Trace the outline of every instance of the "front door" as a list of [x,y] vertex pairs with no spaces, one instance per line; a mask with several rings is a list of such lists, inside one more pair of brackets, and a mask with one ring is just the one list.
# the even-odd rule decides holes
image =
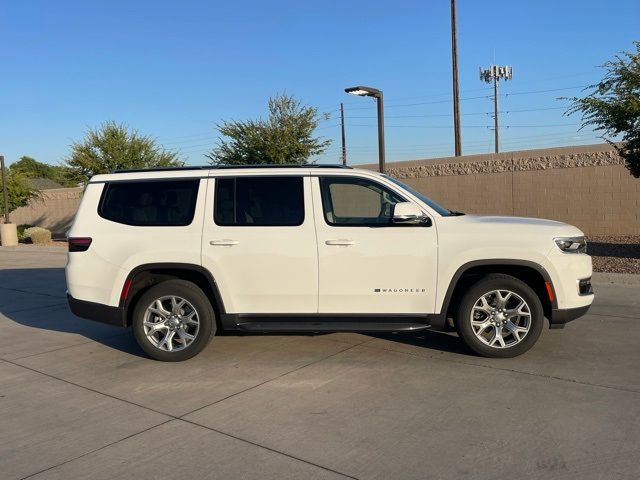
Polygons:
[[364,176],[348,175],[321,176],[313,177],[314,207],[318,237],[319,273],[319,312],[323,314],[425,314],[434,312],[437,265],[437,239],[435,226],[392,224],[393,204],[407,200],[394,188]]
[[220,176],[210,179],[202,242],[202,264],[213,274],[223,299],[227,313],[262,314],[317,313],[318,271],[316,240],[312,207],[310,177],[299,175],[261,176]]

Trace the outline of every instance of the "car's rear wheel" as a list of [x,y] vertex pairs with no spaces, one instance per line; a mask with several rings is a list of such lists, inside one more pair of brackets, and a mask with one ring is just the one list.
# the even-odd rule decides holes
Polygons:
[[152,358],[163,361],[180,361],[188,359],[202,351],[216,332],[214,311],[207,297],[198,286],[190,282],[176,279],[163,282],[152,287],[142,295],[135,306],[132,318],[132,325],[135,338],[141,348]]
[[537,295],[527,284],[516,278],[501,274],[491,274],[475,283],[462,298],[455,321],[458,333],[467,345],[478,354],[489,357],[514,357],[526,352],[536,343],[542,331],[544,322],[543,307]]

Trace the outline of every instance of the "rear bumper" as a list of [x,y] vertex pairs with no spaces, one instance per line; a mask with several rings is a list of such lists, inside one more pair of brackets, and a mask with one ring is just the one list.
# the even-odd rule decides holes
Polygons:
[[591,304],[583,306],[574,308],[564,309],[553,309],[551,313],[551,317],[549,320],[550,328],[563,328],[565,324],[582,316],[586,314],[590,308]]
[[67,293],[67,298],[70,309],[74,315],[83,318],[121,327],[126,327],[127,325],[124,308],[120,307],[115,307],[76,299]]

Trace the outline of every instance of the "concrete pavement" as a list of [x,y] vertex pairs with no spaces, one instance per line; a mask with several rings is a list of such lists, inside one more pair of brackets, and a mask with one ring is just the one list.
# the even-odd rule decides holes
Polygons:
[[366,336],[357,334],[220,336],[201,354],[188,362],[168,364],[145,359],[128,331],[74,318],[66,308],[62,250],[0,249],[0,422],[0,478],[227,478],[494,479],[498,478],[627,479],[640,478],[640,285],[596,284],[597,300],[589,315],[558,331],[545,330],[538,344],[524,356],[503,360],[474,357],[454,335],[430,332],[419,335]]

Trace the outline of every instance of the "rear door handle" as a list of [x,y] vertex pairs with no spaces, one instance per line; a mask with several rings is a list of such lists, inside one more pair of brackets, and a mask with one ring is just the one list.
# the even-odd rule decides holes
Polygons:
[[240,241],[228,239],[223,239],[221,240],[212,240],[208,243],[213,246],[231,246],[238,245]]
[[354,240],[344,239],[337,239],[333,240],[329,240],[325,241],[326,246],[327,245],[336,246],[350,246],[355,244],[356,243]]

